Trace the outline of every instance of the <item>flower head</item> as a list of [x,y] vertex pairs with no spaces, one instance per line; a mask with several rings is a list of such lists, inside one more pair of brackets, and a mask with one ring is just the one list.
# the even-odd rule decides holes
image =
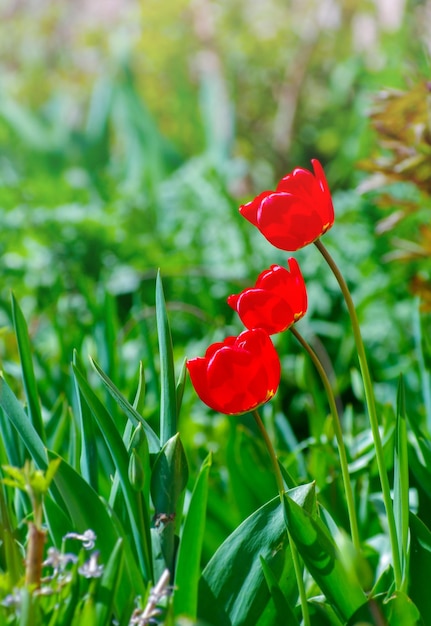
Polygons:
[[243,331],[238,337],[228,337],[222,342],[212,344],[207,350],[204,357],[198,357],[187,361],[187,367],[194,387],[201,400],[216,411],[227,414],[238,414],[250,411],[269,400],[276,392],[280,379],[280,362],[276,351],[268,334],[262,328]]
[[330,192],[322,166],[317,160],[313,158],[312,163],[314,173],[301,168],[297,168],[282,178],[275,191],[265,191],[250,202],[240,207],[240,213],[249,221],[256,226],[269,242],[279,249],[290,251],[295,251],[313,242],[326,232],[334,223],[334,211]]
[[96,551],[91,554],[89,558],[82,566],[78,568],[78,573],[86,578],[98,578],[102,576],[104,568],[104,566],[98,563],[99,553],[100,552]]
[[280,265],[274,265],[260,274],[254,287],[245,289],[241,293],[229,296],[227,302],[238,314],[243,323],[248,329],[257,328],[262,328],[269,334],[281,332],[287,329],[302,317],[303,317],[307,309],[307,296],[305,284],[298,263],[291,257],[288,261],[290,271]]
[[63,540],[70,539],[74,539],[78,540],[82,542],[82,547],[87,550],[90,550],[94,548],[97,537],[95,533],[92,529],[88,529],[81,534],[80,533],[72,532],[67,533],[63,538]]

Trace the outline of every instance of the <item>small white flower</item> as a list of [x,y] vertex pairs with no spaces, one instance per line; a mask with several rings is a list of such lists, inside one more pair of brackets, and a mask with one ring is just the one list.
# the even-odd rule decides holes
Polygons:
[[69,563],[77,563],[77,556],[71,553],[63,553],[54,547],[50,547],[47,552],[47,557],[42,565],[52,567],[55,571],[59,571],[64,569]]
[[5,597],[1,604],[6,607],[16,607],[20,605],[21,601],[21,590],[19,589],[14,589],[13,592]]
[[82,534],[71,532],[66,534],[63,538],[63,540],[70,539],[76,539],[82,542],[83,549],[90,550],[94,548],[97,537],[95,533],[92,529],[88,529]]
[[103,565],[99,565],[98,562],[99,552],[93,552],[88,560],[78,569],[79,574],[80,574],[86,578],[99,578],[103,573]]

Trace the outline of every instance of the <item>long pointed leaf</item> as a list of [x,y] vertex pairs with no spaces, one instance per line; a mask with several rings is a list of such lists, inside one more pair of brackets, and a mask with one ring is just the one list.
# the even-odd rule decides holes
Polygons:
[[[89,406],[92,413],[98,424],[110,452],[119,475],[121,485],[124,496],[135,546],[144,577],[148,580],[152,579],[151,569],[149,528],[145,527],[139,508],[136,494],[129,481],[128,474],[129,458],[122,439],[110,415],[89,386],[79,370],[73,365],[74,374],[85,399]],[[149,515],[145,515],[146,520]]]
[[410,555],[410,583],[409,594],[413,601],[419,609],[425,624],[431,624],[431,596],[429,588],[429,573],[431,570],[431,530],[415,515],[410,513],[411,550]]
[[[83,397],[75,378],[74,383],[77,401],[76,411],[79,425],[81,449],[80,458],[80,469],[83,477],[97,492],[98,488],[98,457],[96,435],[97,427],[88,406]],[[77,352],[75,351],[73,355],[73,362],[75,366],[83,369]]]
[[404,383],[401,375],[399,382],[397,402],[397,410],[394,455],[394,513],[402,571],[403,585],[403,591],[406,591],[408,580],[408,554],[409,532],[409,479],[408,456],[407,433]]
[[[54,477],[53,481],[66,502],[66,512],[71,521],[71,526],[68,531],[75,530],[81,533],[89,529],[93,530],[97,536],[97,548],[100,552],[102,562],[107,563],[120,535],[115,521],[110,516],[108,507],[99,497],[92,487],[66,462],[62,460]],[[126,579],[122,584],[123,588],[118,601],[119,605],[128,602],[131,588],[136,596],[145,593],[146,585],[128,541],[124,541],[124,547],[126,554]],[[58,458],[56,454],[49,452],[50,458]],[[124,537],[124,532],[120,534]]]
[[160,437],[162,446],[172,437],[177,433],[177,406],[172,341],[167,314],[160,272],[158,272],[156,283],[156,314],[160,359],[161,402],[160,411]]
[[186,615],[190,618],[195,619],[197,614],[198,594],[198,584],[201,571],[201,552],[204,534],[208,488],[208,478],[212,460],[211,452],[203,462],[193,490],[183,528],[176,560],[174,608],[175,616]]
[[45,432],[42,417],[36,380],[33,367],[31,349],[27,326],[22,312],[13,294],[11,295],[12,304],[12,312],[14,325],[18,346],[22,370],[24,387],[27,400],[29,413],[32,424],[43,442],[46,443]]
[[178,433],[165,444],[154,462],[151,478],[151,494],[155,509],[155,517],[160,537],[160,543],[167,568],[172,572],[173,568],[175,539],[175,519],[181,512],[178,508],[178,501],[187,484],[188,476],[188,466],[183,447]]
[[160,450],[160,441],[156,434],[149,425],[121,393],[115,385],[94,360],[90,356],[90,362],[109,392],[128,418],[133,424],[134,427],[141,423],[147,436],[151,453],[158,453]]
[[100,585],[97,590],[95,600],[95,616],[94,623],[98,626],[109,626],[111,623],[112,612],[114,605],[118,586],[122,576],[122,572],[124,564],[124,557],[123,540],[119,538],[114,548],[101,578]]
[[39,434],[3,377],[0,374],[0,405],[7,416],[17,431],[24,444],[33,460],[40,469],[45,469],[47,466],[47,458],[45,446]]

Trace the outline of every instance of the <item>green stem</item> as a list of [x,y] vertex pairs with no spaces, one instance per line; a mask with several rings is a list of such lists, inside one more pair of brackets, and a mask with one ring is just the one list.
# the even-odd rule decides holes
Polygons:
[[283,501],[283,497],[285,490],[284,482],[278,461],[274,448],[265,427],[261,418],[256,408],[252,413],[261,434],[263,438],[268,452],[270,457],[274,472],[279,494],[281,501]]
[[346,303],[351,321],[364,387],[366,401],[375,448],[377,463],[388,524],[396,590],[401,590],[402,577],[394,513],[385,461],[374,396],[374,392],[356,310],[348,287],[337,265],[321,241],[317,239],[314,243],[326,261],[337,280]]
[[[284,507],[284,500],[285,488],[283,478],[275,451],[262,420],[256,408],[252,412],[259,430],[262,436],[271,460],[282,506]],[[299,592],[304,626],[311,626],[303,577],[302,568],[296,546],[290,534],[287,528],[295,574]]]
[[308,353],[319,374],[325,389],[332,416],[335,434],[338,446],[340,462],[346,497],[350,526],[352,542],[358,552],[360,551],[360,543],[357,519],[353,492],[349,473],[347,457],[340,420],[333,391],[327,375],[317,355],[308,343],[297,330],[294,326],[290,326],[290,331]]

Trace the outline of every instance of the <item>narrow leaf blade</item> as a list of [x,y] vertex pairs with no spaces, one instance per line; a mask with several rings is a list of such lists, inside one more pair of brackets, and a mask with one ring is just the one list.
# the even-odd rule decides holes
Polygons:
[[36,380],[33,367],[31,348],[27,325],[23,314],[13,294],[12,295],[12,314],[20,358],[25,392],[27,400],[29,413],[31,421],[37,433],[43,442],[46,443],[45,432],[42,417]]
[[7,416],[17,431],[24,444],[33,460],[40,469],[45,469],[47,465],[47,459],[46,450],[43,441],[18,400],[2,376],[0,376],[0,405]]
[[156,285],[156,315],[160,360],[161,401],[160,414],[160,437],[162,447],[177,431],[177,407],[175,377],[172,342],[161,278],[159,272],[157,276]]
[[201,571],[200,564],[202,546],[204,535],[208,489],[208,480],[212,457],[210,453],[203,463],[195,483],[184,524],[176,560],[174,608],[175,616],[186,615],[192,619],[196,618],[198,598],[198,584]]
[[90,361],[94,369],[109,392],[123,411],[127,417],[133,424],[135,427],[140,423],[143,427],[148,439],[150,450],[153,453],[158,453],[160,449],[160,441],[156,434],[149,425],[121,393],[115,385],[94,360],[90,356]]

